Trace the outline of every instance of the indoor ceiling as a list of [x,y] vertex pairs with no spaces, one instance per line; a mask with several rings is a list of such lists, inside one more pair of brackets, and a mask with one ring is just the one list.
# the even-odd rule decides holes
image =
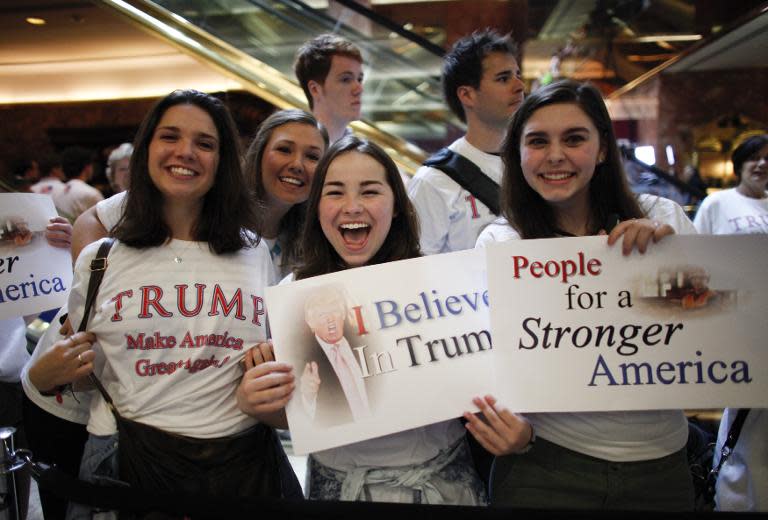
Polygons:
[[[205,90],[223,90],[243,88],[238,82],[123,17],[113,10],[97,6],[98,2],[63,0],[4,0],[0,9],[0,104],[34,102],[157,96],[176,88],[192,86]],[[671,59],[681,57],[666,71],[701,70],[718,70],[741,67],[768,66],[768,12],[753,11],[753,20],[739,25],[737,29],[703,39],[696,30],[695,15],[697,0],[530,0],[529,18],[540,26],[532,27],[524,49],[523,70],[528,80],[541,80],[556,67],[561,75],[597,81],[609,91],[623,86]],[[434,82],[436,72],[433,57],[425,71]],[[45,25],[33,25],[25,21],[29,16],[46,19]],[[375,73],[397,77],[401,72],[396,67]],[[375,109],[380,110],[389,102],[382,98]],[[740,8],[746,13],[754,2],[748,2]],[[449,9],[450,2],[440,2],[441,9]],[[438,99],[430,101],[429,110],[434,110]],[[374,0],[371,8],[382,2]],[[405,25],[408,20],[394,20]]]
[[[203,90],[215,91],[241,88],[239,83],[218,73],[167,43],[127,22],[112,11],[104,9],[89,1],[45,0],[4,0],[0,9],[0,104],[153,97],[165,94],[176,88],[194,87]],[[31,17],[45,20],[45,25],[33,25],[25,20]]]

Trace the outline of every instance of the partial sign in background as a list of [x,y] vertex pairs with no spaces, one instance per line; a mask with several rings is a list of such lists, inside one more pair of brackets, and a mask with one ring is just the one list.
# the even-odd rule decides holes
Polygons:
[[72,278],[72,267],[69,249],[50,247],[43,234],[50,218],[57,215],[52,199],[47,195],[27,194],[0,194],[0,320],[36,313],[61,306],[65,302]]

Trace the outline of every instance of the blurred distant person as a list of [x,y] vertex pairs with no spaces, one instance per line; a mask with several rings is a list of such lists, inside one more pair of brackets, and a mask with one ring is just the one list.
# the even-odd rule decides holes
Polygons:
[[30,191],[34,193],[49,195],[55,198],[64,190],[65,186],[63,182],[64,176],[60,157],[54,153],[47,153],[42,156],[39,165],[40,179],[30,187]]
[[118,193],[128,190],[130,179],[130,169],[129,171],[130,158],[133,152],[133,147],[131,143],[123,143],[112,151],[109,156],[107,163],[106,176],[114,193]]
[[40,169],[37,161],[29,157],[15,159],[11,166],[11,171],[14,187],[20,191],[28,191],[33,184],[37,182],[40,177]]
[[101,192],[87,183],[93,177],[93,153],[83,147],[70,147],[63,151],[61,157],[63,171],[67,180],[64,191],[54,198],[58,210],[72,222],[82,213],[103,199]]
[[695,217],[694,224],[700,234],[768,234],[768,194],[766,190],[768,183],[768,133],[748,138],[733,151],[732,158],[734,173],[739,180],[738,187],[713,193],[704,200]]

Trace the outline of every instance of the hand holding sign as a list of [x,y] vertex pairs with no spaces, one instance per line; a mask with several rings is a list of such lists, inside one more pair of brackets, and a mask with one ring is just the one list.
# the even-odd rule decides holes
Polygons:
[[[247,352],[245,358],[245,367],[246,371],[236,393],[239,409],[245,413],[275,426],[282,427],[285,421],[282,410],[290,399],[295,386],[292,371],[292,366],[286,363],[275,362],[270,343],[260,343]],[[275,416],[276,411],[280,417]]]
[[63,217],[58,216],[50,219],[44,234],[50,246],[67,249],[71,248],[72,226],[68,220]]
[[464,413],[464,417],[467,421],[466,428],[485,449],[495,456],[507,455],[520,452],[533,440],[533,428],[525,418],[513,413],[503,406],[499,404],[493,396],[488,395],[483,399],[474,397],[473,402],[481,411],[483,419],[480,418],[480,414]]
[[630,254],[632,249],[636,247],[639,253],[644,254],[651,240],[655,243],[659,242],[663,237],[674,234],[674,229],[668,224],[661,224],[646,218],[640,219],[631,219],[620,223],[613,228],[608,237],[608,246],[615,244],[623,235],[622,249],[622,253],[625,257]]

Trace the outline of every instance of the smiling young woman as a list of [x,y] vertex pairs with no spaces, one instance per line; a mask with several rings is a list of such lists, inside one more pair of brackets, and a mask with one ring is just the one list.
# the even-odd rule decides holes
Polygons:
[[317,165],[328,144],[327,134],[312,115],[300,110],[282,110],[271,115],[263,122],[246,153],[244,171],[252,185],[256,199],[263,207],[262,236],[269,245],[273,260],[281,275],[285,276],[295,268],[301,256],[299,235],[306,211],[306,203]]
[[[259,241],[257,212],[241,168],[237,134],[231,115],[220,100],[198,91],[175,91],[158,102],[146,117],[137,134],[131,165],[131,180],[124,211],[112,235],[116,238],[109,252],[107,268],[93,304],[95,311],[88,322],[88,331],[96,336],[92,351],[73,358],[89,365],[115,404],[111,411],[105,396],[97,392],[92,402],[88,426],[89,435],[81,465],[81,477],[88,480],[101,476],[123,480],[135,488],[170,493],[181,491],[207,493],[215,496],[266,497],[294,496],[299,486],[288,466],[273,430],[238,411],[234,392],[242,374],[243,347],[265,341],[267,331],[256,302],[263,302],[264,288],[275,280],[268,249]],[[80,323],[86,309],[85,300],[90,278],[90,264],[102,242],[85,246],[77,261],[68,306],[72,323]],[[90,508],[75,506],[70,518],[90,518]],[[39,381],[41,391],[51,388],[61,381]],[[222,301],[238,302],[230,310]]]
[[[511,122],[502,151],[505,167],[502,185],[502,218],[489,226],[478,237],[478,248],[497,241],[606,234],[609,246],[621,240],[623,253],[644,252],[649,245],[673,233],[696,233],[680,206],[669,200],[643,195],[637,198],[628,190],[609,116],[599,91],[590,85],[571,81],[559,81],[538,89],[525,100]],[[693,492],[684,449],[688,433],[686,419],[680,410],[591,413],[525,414],[533,429],[527,447],[516,444],[520,434],[512,429],[520,418],[492,399],[475,400],[488,421],[466,413],[468,429],[482,445],[497,456],[492,478],[491,503],[520,508],[691,510],[693,505]],[[611,220],[621,221],[610,231]]]

